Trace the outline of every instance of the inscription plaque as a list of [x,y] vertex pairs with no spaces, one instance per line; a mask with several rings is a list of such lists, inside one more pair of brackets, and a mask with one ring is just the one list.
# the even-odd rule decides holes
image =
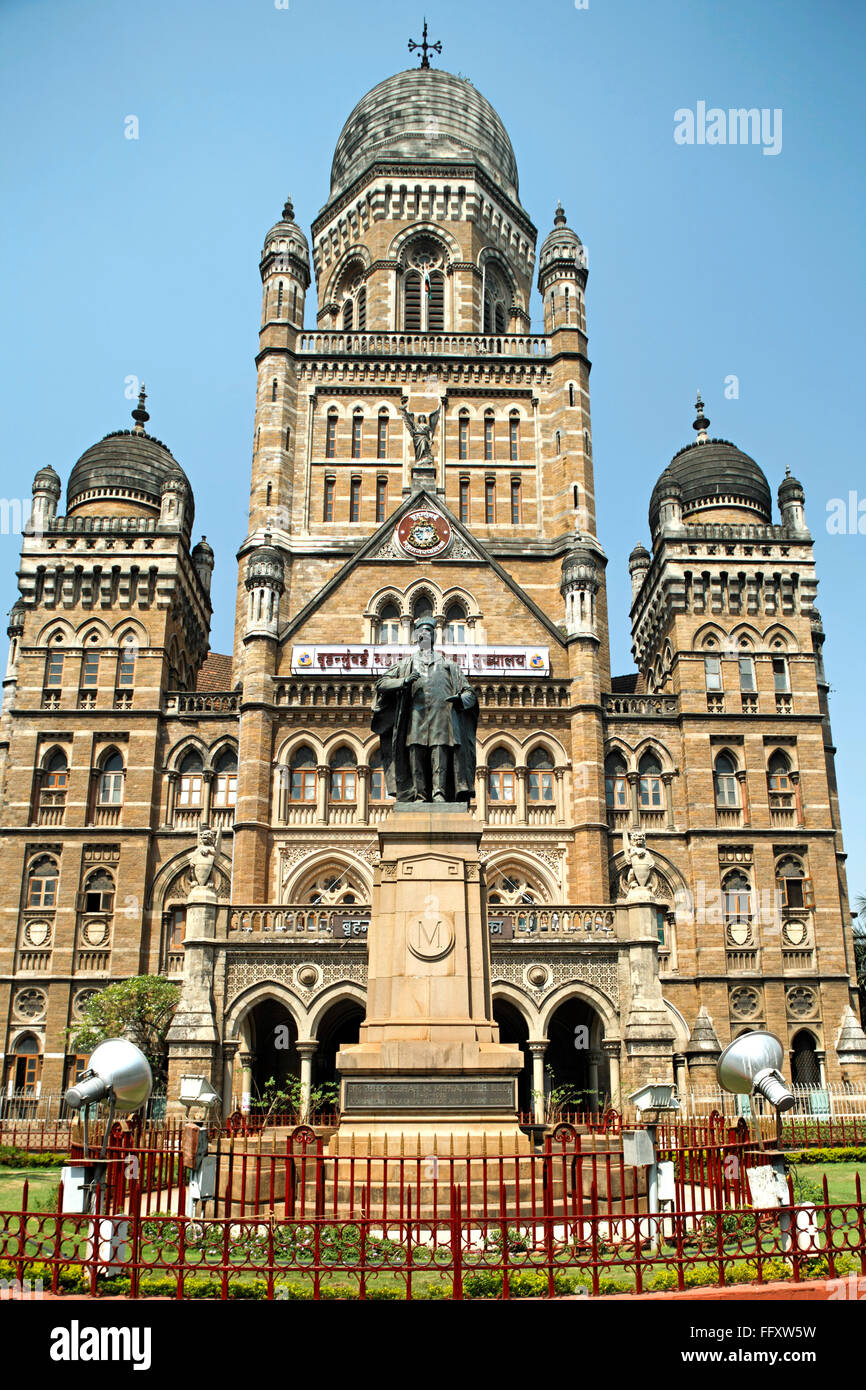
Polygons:
[[375,1111],[399,1112],[418,1111],[513,1111],[515,1107],[515,1085],[512,1079],[491,1079],[480,1077],[438,1079],[418,1078],[386,1078],[379,1080],[346,1079],[344,1102],[346,1112]]

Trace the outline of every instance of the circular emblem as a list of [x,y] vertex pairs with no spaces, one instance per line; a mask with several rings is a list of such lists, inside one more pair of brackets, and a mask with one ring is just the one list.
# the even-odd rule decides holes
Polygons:
[[304,668],[311,667],[313,663],[312,653],[304,650],[297,659],[297,665]]
[[451,538],[451,527],[445,518],[434,510],[418,509],[407,514],[399,524],[396,530],[396,539],[401,548],[409,555],[428,557],[441,553],[447,546]]
[[417,915],[409,920],[407,930],[407,942],[410,952],[419,959],[425,961],[434,961],[442,959],[450,953],[454,946],[454,928],[452,919],[446,914],[441,914],[434,911]]
[[46,997],[43,991],[35,988],[19,990],[15,997],[14,1006],[14,1011],[19,1018],[29,1021],[42,1017],[46,1007]]

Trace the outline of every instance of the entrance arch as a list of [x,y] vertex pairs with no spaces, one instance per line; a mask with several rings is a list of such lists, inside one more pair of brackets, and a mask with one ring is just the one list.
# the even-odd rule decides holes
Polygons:
[[364,1007],[358,1000],[349,996],[345,996],[334,1001],[321,1017],[316,1030],[317,1048],[314,1061],[313,1074],[313,1085],[338,1084],[340,1079],[336,1064],[336,1056],[342,1046],[358,1042],[360,1026],[365,1016]]
[[528,1045],[529,1027],[522,1013],[511,1001],[499,997],[493,999],[493,1019],[499,1026],[499,1038],[501,1043],[519,1046],[523,1057],[523,1066],[518,1078],[518,1109],[522,1112],[531,1112],[533,1108],[532,1085],[532,1061]]
[[806,1087],[819,1087],[821,1083],[821,1074],[815,1039],[810,1031],[803,1029],[794,1035],[791,1045],[791,1067],[793,1084]]
[[248,1013],[245,1022],[249,1049],[253,1098],[258,1100],[264,1095],[268,1082],[272,1079],[281,1090],[300,1079],[300,1056],[297,1049],[298,1030],[295,1020],[286,1006],[278,999],[268,996],[256,1003]]
[[565,1110],[600,1110],[606,1097],[610,1095],[609,1063],[601,1048],[604,1032],[604,1024],[598,1012],[583,998],[571,997],[559,1004],[548,1020],[547,1027],[548,1046],[545,1061],[553,1089],[568,1088],[575,1094],[564,1105]]

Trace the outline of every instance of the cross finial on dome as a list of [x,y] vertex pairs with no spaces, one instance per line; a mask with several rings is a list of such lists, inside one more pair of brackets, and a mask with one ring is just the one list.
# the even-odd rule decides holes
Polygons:
[[290,222],[294,220],[294,209],[290,194],[287,198],[283,208],[282,216],[282,220]]
[[131,413],[135,423],[133,432],[139,434],[145,434],[144,426],[150,417],[145,407],[146,395],[144,383],[142,383],[138,399],[138,406]]
[[558,201],[554,219],[554,224],[557,226],[561,226],[566,224],[566,215],[562,205],[561,201]]
[[420,49],[422,52],[422,57],[420,65],[420,69],[429,69],[430,65],[428,51],[432,51],[438,54],[442,52],[442,44],[440,40],[435,43],[428,43],[427,38],[428,28],[425,16],[423,27],[422,42],[418,43],[410,39],[407,44],[410,52]]
[[710,423],[709,419],[704,415],[704,404],[701,398],[700,390],[698,389],[695,407],[697,414],[696,418],[693,423],[693,427],[697,432],[697,442],[706,442],[708,438],[708,430]]

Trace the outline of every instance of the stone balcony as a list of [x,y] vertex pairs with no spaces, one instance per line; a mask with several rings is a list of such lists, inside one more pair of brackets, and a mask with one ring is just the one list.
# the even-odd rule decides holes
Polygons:
[[[628,913],[626,904],[584,905],[489,905],[487,911],[488,929],[491,940],[536,943],[547,941],[581,946],[612,942],[628,935]],[[369,905],[353,904],[340,905],[304,904],[281,905],[263,904],[259,905],[233,905],[228,908],[227,937],[232,942],[247,939],[254,941],[283,939],[288,943],[302,940],[309,943],[365,941],[372,911]]]
[[445,356],[483,358],[509,357],[524,359],[544,358],[550,356],[550,341],[545,335],[525,334],[504,334],[488,335],[467,333],[395,332],[364,331],[348,332],[330,330],[302,333],[298,340],[298,351],[305,356],[415,356],[430,357]]

